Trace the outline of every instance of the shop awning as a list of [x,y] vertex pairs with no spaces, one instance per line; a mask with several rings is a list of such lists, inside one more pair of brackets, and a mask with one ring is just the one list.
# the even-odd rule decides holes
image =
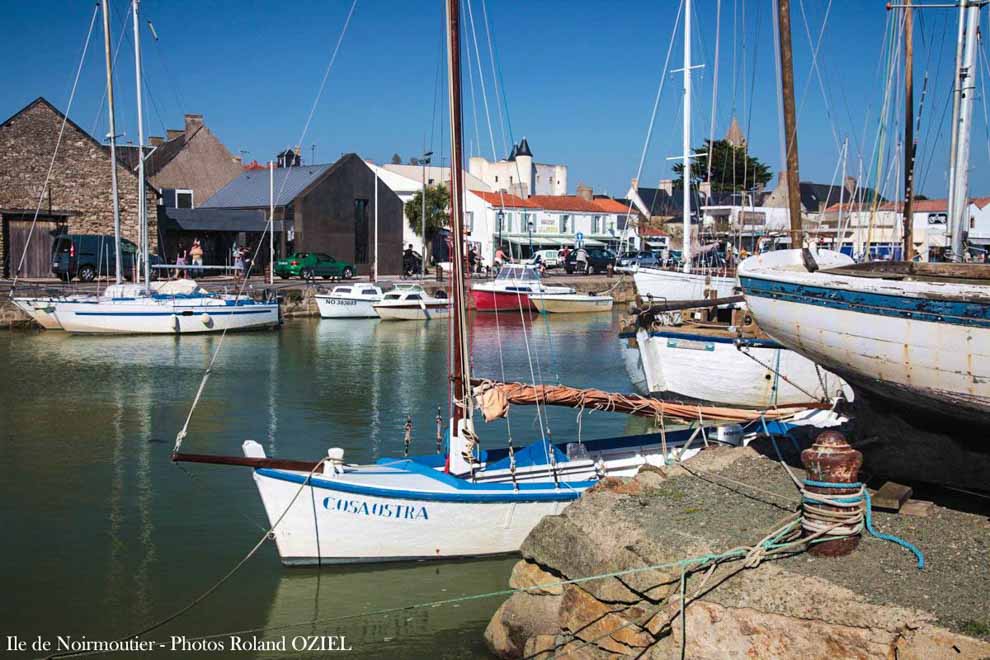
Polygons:
[[[256,233],[265,231],[268,225],[267,214],[260,210],[202,208],[190,209],[182,208],[164,208],[159,211],[162,228],[167,230],[241,232]],[[274,221],[274,232],[282,232],[282,221]]]

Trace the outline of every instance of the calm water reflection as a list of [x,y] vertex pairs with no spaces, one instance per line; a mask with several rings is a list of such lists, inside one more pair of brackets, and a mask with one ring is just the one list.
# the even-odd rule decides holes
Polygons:
[[[0,484],[0,516],[5,532],[0,573],[7,595],[0,606],[3,635],[82,635],[101,640],[129,632],[184,605],[227,570],[256,542],[266,523],[251,477],[245,469],[204,466],[175,467],[167,456],[218,337],[84,338],[57,333],[0,333],[0,401],[0,457],[6,469]],[[414,418],[414,451],[434,452],[436,407],[446,408],[446,324],[299,320],[287,322],[281,332],[229,335],[186,439],[185,449],[193,452],[238,453],[243,439],[258,439],[272,455],[317,458],[330,446],[344,447],[348,461],[366,461],[401,453],[405,416]],[[282,568],[269,545],[202,606],[155,634],[192,636],[332,618],[341,615],[504,588],[513,560],[409,565],[371,569],[291,570]],[[529,354],[538,380],[626,391],[631,389],[619,355],[615,318],[609,315],[573,319],[539,318],[524,323],[517,315],[483,315],[473,320],[474,367],[478,375],[511,379],[530,380]],[[359,654],[376,655],[402,648],[404,657],[455,657],[484,653],[480,635],[499,599],[437,609],[285,630],[285,634],[346,634]],[[582,432],[589,438],[640,431],[620,415],[585,415]],[[516,444],[539,436],[534,409],[513,408],[510,428]],[[575,433],[575,412],[553,409],[548,425],[558,441]],[[508,432],[504,421],[479,427],[487,447],[503,444]]]

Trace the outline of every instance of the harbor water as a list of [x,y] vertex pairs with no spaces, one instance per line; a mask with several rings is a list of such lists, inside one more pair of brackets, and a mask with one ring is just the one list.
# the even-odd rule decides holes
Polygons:
[[[3,636],[110,640],[132,633],[179,610],[229,571],[261,538],[268,525],[248,468],[172,464],[169,454],[219,337],[82,337],[34,331],[0,333],[0,401],[0,451],[6,474],[0,482],[0,515],[5,537],[0,549],[0,574],[6,595],[0,608]],[[436,412],[447,410],[447,323],[300,319],[287,321],[280,331],[228,335],[190,426],[183,451],[239,455],[243,440],[258,440],[270,456],[316,460],[331,447],[343,447],[348,463],[402,455],[405,417],[413,419],[413,453],[436,452]],[[514,559],[313,569],[283,568],[269,541],[234,576],[194,609],[145,637],[184,647],[172,638],[214,635],[230,648],[227,633],[247,631],[240,639],[288,640],[289,651],[247,655],[290,657],[295,636],[344,635],[352,656],[429,657],[484,657],[483,628],[504,597],[466,601],[456,605],[342,619],[356,614],[505,589]],[[501,314],[472,317],[473,369],[477,376],[632,391],[621,360],[617,313],[561,318]],[[509,422],[478,423],[484,447],[504,446],[509,433],[517,447],[540,437],[536,408],[512,407]],[[620,415],[584,412],[580,427],[584,439],[641,432],[644,424]],[[576,410],[551,409],[545,423],[556,442],[577,438]],[[327,654],[299,651],[300,658]],[[189,656],[205,657],[187,646]]]

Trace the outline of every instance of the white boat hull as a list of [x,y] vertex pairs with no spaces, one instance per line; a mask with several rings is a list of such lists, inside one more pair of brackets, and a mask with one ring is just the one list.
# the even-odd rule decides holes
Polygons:
[[734,277],[715,276],[699,273],[686,273],[678,271],[649,268],[639,268],[633,275],[637,293],[642,299],[652,298],[656,300],[698,300],[708,297],[707,292],[714,290],[720,298],[733,296],[737,281]]
[[[676,327],[659,331],[638,330],[635,339],[639,356],[638,366],[642,371],[641,384],[650,395],[666,398],[685,399],[722,405],[761,409],[782,405],[800,404],[834,398],[839,391],[850,401],[853,395],[851,388],[839,378],[798,353],[784,348],[762,347],[747,347],[741,350],[731,341],[679,332]],[[627,355],[627,361],[636,359]]]
[[[979,286],[921,281],[900,281],[816,272],[810,273],[799,267],[800,252],[789,250],[770,259],[753,258],[740,266],[740,277],[748,305],[761,327],[778,341],[871,392],[929,414],[938,412],[954,418],[990,424],[990,292]],[[848,259],[822,264],[822,268],[849,263]],[[818,252],[820,264],[831,257],[828,253]]]
[[53,300],[49,298],[22,298],[12,298],[12,300],[15,306],[28,316],[36,323],[44,329],[49,330],[58,330],[62,329],[61,325],[53,313],[54,309]]
[[210,299],[205,301],[191,300],[174,301],[168,300],[154,300],[79,302],[55,302],[54,314],[65,331],[80,334],[194,334],[267,328],[274,327],[280,323],[278,303],[243,302],[229,305],[226,300]]
[[450,308],[448,304],[439,305],[433,304],[416,305],[409,303],[401,305],[376,304],[374,310],[379,318],[385,321],[418,321],[450,318]]
[[326,295],[315,296],[321,318],[374,318],[378,317],[373,306],[377,301],[365,299],[338,297]]
[[535,309],[542,313],[583,313],[606,312],[611,311],[613,304],[612,296],[596,296],[573,294],[552,295],[548,294],[529,294],[529,301]]

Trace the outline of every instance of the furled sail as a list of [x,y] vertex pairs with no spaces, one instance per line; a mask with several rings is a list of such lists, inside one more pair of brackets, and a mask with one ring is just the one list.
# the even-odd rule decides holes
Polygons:
[[475,399],[487,422],[503,417],[507,414],[510,405],[551,405],[621,413],[687,423],[702,421],[707,422],[745,423],[758,420],[762,417],[769,421],[791,416],[798,410],[814,408],[825,409],[828,404],[818,402],[796,405],[782,406],[767,410],[759,410],[677,403],[638,395],[611,393],[596,389],[577,388],[560,385],[531,385],[517,382],[511,383],[474,379],[472,383]]

